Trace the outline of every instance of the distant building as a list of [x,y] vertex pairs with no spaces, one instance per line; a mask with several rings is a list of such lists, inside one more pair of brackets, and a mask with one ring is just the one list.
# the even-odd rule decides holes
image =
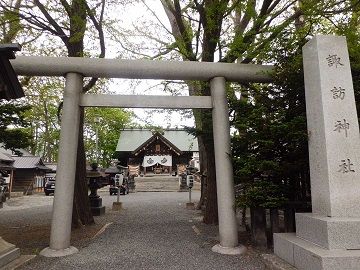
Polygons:
[[13,166],[15,168],[12,189],[12,191],[24,192],[24,194],[32,194],[33,191],[38,189],[39,191],[43,189],[44,183],[44,179],[47,171],[48,172],[52,170],[45,166],[41,158],[37,156],[13,156],[14,161]]
[[121,131],[120,136],[116,150],[117,157],[121,166],[140,166],[141,173],[145,174],[149,173],[162,174],[170,174],[177,170],[178,166],[188,165],[190,161],[197,157],[198,147],[197,139],[182,129],[171,129],[160,131],[154,131],[147,129],[126,129]]
[[22,149],[17,150],[22,153],[22,156],[17,156],[12,154],[11,150],[5,149],[0,146],[0,170],[4,173],[8,175],[7,181],[11,192],[22,192],[25,194],[32,194],[33,191],[42,190],[46,173],[53,170],[45,165],[40,157],[31,155],[30,153]]
[[14,160],[9,154],[3,153],[0,150],[0,177],[2,177],[6,180],[5,181],[9,186],[10,187],[11,180],[13,175],[14,168],[13,166]]
[[12,163],[13,165],[14,159],[10,157],[12,156],[10,155],[9,155],[0,151],[0,170],[12,170],[13,168]]
[[57,167],[57,163],[54,163],[44,162],[44,165],[49,168],[49,169],[50,170],[46,171],[46,173],[45,177],[48,178],[55,178],[56,176]]

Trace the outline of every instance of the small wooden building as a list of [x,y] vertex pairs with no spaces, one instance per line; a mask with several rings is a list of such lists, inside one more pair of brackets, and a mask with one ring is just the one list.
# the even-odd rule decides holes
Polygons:
[[12,191],[17,192],[22,192],[25,194],[32,194],[33,191],[42,191],[44,184],[44,178],[47,172],[52,170],[45,166],[41,158],[37,156],[11,156],[14,160],[13,167],[15,168],[12,189]]
[[188,165],[193,158],[194,154],[198,153],[198,148],[197,139],[182,129],[169,129],[161,131],[154,131],[147,129],[126,129],[121,131],[116,151],[117,157],[121,165],[126,166],[140,166],[142,174],[152,173],[157,174],[171,174],[177,170],[178,166],[184,165]]

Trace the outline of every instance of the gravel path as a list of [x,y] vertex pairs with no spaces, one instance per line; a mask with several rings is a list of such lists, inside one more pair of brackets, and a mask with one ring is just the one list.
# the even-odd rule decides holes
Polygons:
[[49,223],[51,219],[53,196],[46,196],[42,193],[29,196],[14,197],[4,203],[3,207],[0,211],[0,225],[15,226],[21,225],[22,226],[27,226],[30,224],[40,225]]
[[[173,269],[238,269],[247,270],[265,269],[257,253],[250,249],[245,255],[237,256],[220,255],[212,252],[211,247],[217,243],[217,226],[204,225],[201,221],[201,217],[199,211],[185,209],[188,194],[179,192],[157,192],[135,193],[120,197],[125,209],[120,212],[114,212],[109,209],[116,196],[109,196],[107,192],[99,192],[103,198],[103,203],[107,208],[107,214],[101,218],[113,222],[101,235],[96,237],[90,244],[82,248],[79,253],[67,257],[57,258],[45,258],[39,256],[19,269],[84,269],[88,268],[95,269]],[[194,192],[193,197],[196,201],[199,197],[199,192]]]

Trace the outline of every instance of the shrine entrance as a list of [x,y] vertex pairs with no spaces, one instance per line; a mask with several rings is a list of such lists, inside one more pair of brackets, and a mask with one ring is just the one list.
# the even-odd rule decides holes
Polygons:
[[132,174],[136,176],[163,175],[171,176],[172,175],[179,175],[185,171],[185,166],[193,160],[193,167],[197,166],[197,169],[199,169],[198,163],[194,164],[198,157],[198,140],[184,129],[172,128],[168,128],[160,130],[155,130],[144,128],[126,128],[121,130],[115,153],[120,165],[125,166],[131,166],[128,168],[133,168]]
[[[71,225],[76,163],[76,153],[78,141],[80,112],[80,107],[154,108],[181,109],[212,109],[216,175],[219,222],[219,233],[220,243],[214,246],[212,250],[219,253],[228,254],[242,254],[246,248],[238,244],[237,224],[234,206],[234,192],[232,163],[230,154],[230,130],[226,92],[226,82],[270,82],[271,78],[268,73],[272,70],[271,66],[225,63],[130,60],[76,58],[64,58],[20,56],[10,62],[18,75],[31,76],[66,76],[64,93],[63,112],[62,116],[57,175],[57,185],[54,199],[50,241],[50,245],[39,254],[44,256],[55,257],[69,255],[77,252],[77,248],[70,246]],[[89,94],[82,93],[83,77],[112,78],[181,80],[210,81],[211,96],[144,96]]]

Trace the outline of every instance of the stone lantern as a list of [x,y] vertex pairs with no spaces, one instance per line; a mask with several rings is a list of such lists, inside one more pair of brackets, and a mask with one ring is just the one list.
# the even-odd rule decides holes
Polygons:
[[95,163],[91,164],[91,170],[87,172],[88,184],[90,191],[89,199],[90,201],[91,211],[94,216],[99,216],[105,213],[105,206],[102,206],[102,198],[97,194],[97,190],[102,187],[101,180],[101,175],[99,171],[97,169],[97,165],[98,164]]

